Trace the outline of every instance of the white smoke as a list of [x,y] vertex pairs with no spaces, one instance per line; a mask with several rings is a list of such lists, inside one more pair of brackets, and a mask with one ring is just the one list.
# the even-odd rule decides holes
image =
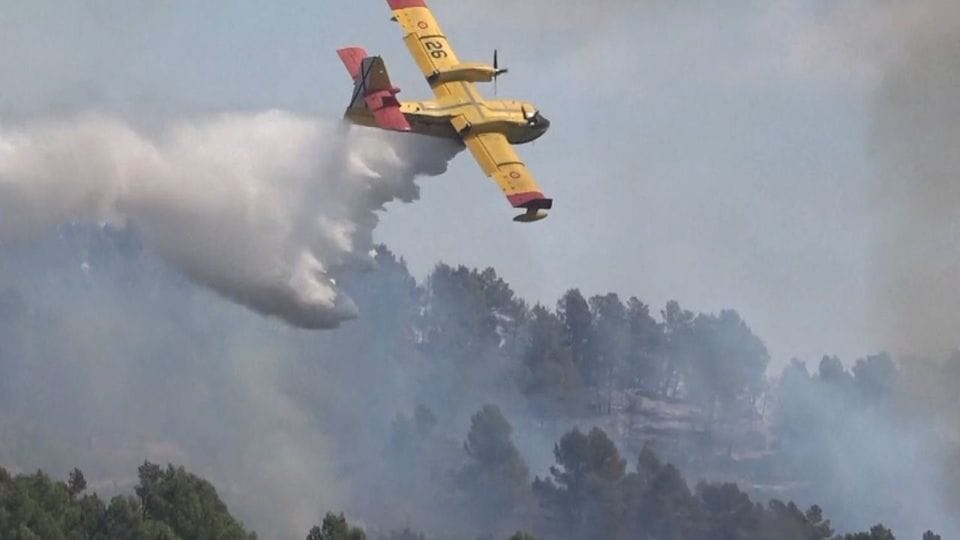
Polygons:
[[368,264],[373,230],[378,221],[376,211],[392,200],[411,201],[418,198],[417,175],[442,173],[458,148],[454,143],[345,126],[277,111],[252,114],[229,114],[178,123],[151,139],[118,119],[90,113],[68,121],[41,121],[11,128],[0,127],[0,241],[30,239],[63,222],[79,221],[135,226],[162,257],[191,278],[244,305],[304,328],[332,328],[359,313],[352,300],[339,290],[336,282],[349,270]]

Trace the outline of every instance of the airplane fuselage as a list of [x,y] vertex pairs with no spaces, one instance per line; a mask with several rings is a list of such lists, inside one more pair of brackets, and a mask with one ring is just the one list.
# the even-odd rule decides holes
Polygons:
[[[409,122],[413,132],[425,135],[460,140],[469,133],[495,132],[504,134],[511,144],[521,144],[533,141],[543,135],[551,125],[532,104],[515,100],[485,100],[472,83],[461,82],[468,98],[450,96],[432,100],[400,103],[400,109]],[[351,108],[345,115],[352,121],[363,126],[378,127],[371,110],[363,108]]]

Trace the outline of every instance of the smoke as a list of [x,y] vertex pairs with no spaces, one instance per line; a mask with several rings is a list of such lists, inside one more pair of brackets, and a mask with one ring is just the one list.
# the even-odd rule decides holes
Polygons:
[[[137,130],[117,118],[91,112],[71,118],[0,126],[0,285],[0,405],[0,456],[8,466],[56,471],[76,464],[88,470],[96,489],[108,494],[128,486],[132,479],[115,476],[145,460],[180,462],[216,479],[225,496],[243,517],[265,532],[298,536],[316,521],[321,508],[341,508],[351,497],[346,487],[333,494],[324,487],[337,479],[336,442],[342,432],[315,415],[347,416],[333,412],[340,401],[321,401],[320,414],[299,405],[285,387],[284,379],[299,357],[315,369],[337,346],[309,333],[292,332],[187,286],[168,267],[234,301],[302,328],[332,328],[358,315],[358,308],[343,288],[373,266],[372,234],[385,203],[417,199],[416,176],[441,174],[459,148],[452,143],[357,128],[280,111],[223,114],[175,122],[159,130]],[[333,366],[321,373],[311,372],[312,386],[334,396],[338,381],[368,378]],[[387,301],[372,295],[365,300],[374,317]],[[361,411],[353,396],[338,396]]]
[[[0,464],[16,471],[45,470],[58,479],[74,466],[82,468],[94,490],[106,497],[131,490],[136,480],[130,473],[144,460],[180,464],[212,481],[234,514],[265,538],[299,538],[329,510],[342,511],[368,525],[388,528],[421,527],[439,531],[462,530],[470,525],[436,510],[440,500],[449,505],[448,472],[462,466],[466,420],[483,402],[516,403],[514,385],[490,375],[503,367],[480,361],[468,378],[456,373],[464,364],[449,356],[424,357],[411,335],[411,326],[422,308],[420,292],[402,263],[378,250],[372,272],[360,272],[342,286],[366,311],[363,317],[335,332],[304,332],[254,314],[192,284],[141,244],[138,230],[77,225],[62,227],[34,242],[3,247],[0,265]],[[455,319],[476,316],[476,305],[456,305]],[[431,422],[423,422],[417,405],[428,405],[437,417]],[[529,444],[548,454],[556,438]]]
[[960,359],[955,352],[960,344],[960,289],[957,285],[960,274],[960,157],[956,150],[960,144],[960,57],[956,54],[960,32],[960,4],[943,0],[927,0],[885,6],[888,49],[878,60],[881,76],[873,102],[870,141],[875,172],[871,195],[876,208],[873,282],[877,305],[876,311],[889,347],[902,353],[906,385],[901,408],[926,440],[941,480],[936,493],[945,496],[949,514],[956,516],[960,507],[960,479],[955,472],[960,461],[960,417],[956,414],[955,395]]
[[949,468],[945,459],[949,450],[940,440],[937,423],[930,421],[927,413],[917,414],[909,400],[916,400],[915,389],[909,380],[914,374],[899,366],[885,353],[857,361],[852,370],[846,371],[838,358],[825,357],[811,377],[804,365],[795,361],[785,371],[776,392],[779,402],[774,415],[774,426],[779,439],[780,455],[779,466],[801,481],[789,494],[806,504],[818,504],[827,509],[834,524],[841,531],[864,529],[879,521],[894,529],[899,537],[919,537],[926,529],[933,529],[947,537],[955,537],[958,527],[956,513],[945,493],[949,488]]
[[960,268],[960,157],[956,150],[960,144],[960,57],[956,53],[960,31],[960,6],[956,2],[930,0],[899,7],[895,12],[896,32],[892,37],[901,47],[886,59],[883,68],[883,78],[876,97],[872,133],[872,145],[876,166],[875,194],[879,211],[876,257],[878,299],[892,347],[915,353],[940,356],[960,345],[957,330],[960,326],[960,289],[957,285]]
[[863,195],[872,212],[873,236],[864,240],[872,257],[867,276],[875,305],[866,315],[883,346],[896,352],[901,374],[892,402],[879,409],[835,398],[836,389],[808,387],[799,392],[817,417],[795,422],[809,430],[815,443],[809,452],[828,471],[815,496],[827,506],[847,498],[847,504],[836,514],[840,521],[860,523],[870,515],[883,515],[886,522],[897,522],[901,533],[919,534],[921,527],[942,527],[946,537],[957,534],[960,485],[957,470],[960,427],[955,405],[958,356],[944,362],[960,344],[960,287],[960,157],[955,150],[960,144],[960,57],[956,54],[960,32],[960,4],[944,0],[881,3],[850,0],[834,5],[811,50],[831,63],[867,81],[870,89],[866,131],[872,174]]
[[336,285],[354,269],[370,265],[371,234],[378,221],[376,211],[392,200],[411,201],[418,198],[417,175],[442,173],[458,148],[452,143],[357,129],[278,111],[259,113],[235,113],[176,123],[152,138],[140,133],[118,119],[89,113],[68,121],[39,121],[0,130],[0,242],[35,238],[59,224],[73,221],[136,227],[150,246],[169,263],[198,282],[261,313],[276,316],[302,328],[333,328],[359,314],[356,304]]

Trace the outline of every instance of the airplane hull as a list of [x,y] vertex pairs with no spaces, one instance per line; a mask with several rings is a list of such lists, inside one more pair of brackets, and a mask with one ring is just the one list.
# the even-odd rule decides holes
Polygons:
[[[494,119],[470,124],[462,134],[454,126],[452,120],[455,115],[441,115],[424,112],[423,107],[403,105],[401,109],[410,126],[410,132],[428,136],[457,140],[462,142],[463,136],[469,133],[485,133],[494,132],[503,134],[511,144],[523,144],[531,142],[539,138],[545,133],[545,129],[533,127],[527,124],[504,119]],[[345,118],[358,125],[374,128],[381,128],[371,110],[364,108],[351,108],[346,111]],[[410,112],[414,108],[419,108],[421,112]]]
[[[403,113],[411,128],[410,132],[428,136],[456,140],[463,140],[448,119],[438,118],[433,116],[413,113]],[[345,118],[357,125],[374,128],[380,128],[372,112],[367,109],[351,109],[346,112]]]

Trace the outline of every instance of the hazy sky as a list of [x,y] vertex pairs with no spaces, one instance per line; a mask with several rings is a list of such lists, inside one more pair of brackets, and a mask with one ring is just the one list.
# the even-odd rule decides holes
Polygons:
[[[516,224],[501,194],[465,154],[457,158],[446,176],[424,180],[419,203],[390,205],[376,236],[406,258],[418,278],[439,261],[497,268],[522,296],[552,304],[565,289],[576,285],[589,294],[611,291],[638,296],[658,309],[670,298],[701,312],[735,307],[768,345],[778,366],[794,355],[816,362],[823,353],[839,354],[848,360],[886,346],[871,298],[871,259],[874,225],[867,191],[872,172],[869,144],[872,97],[881,77],[875,64],[882,53],[884,21],[855,1],[618,1],[580,2],[483,0],[433,1],[433,8],[463,59],[487,60],[496,46],[510,73],[500,81],[500,95],[536,102],[554,126],[544,138],[519,150],[556,204],[549,220],[528,226]],[[92,108],[118,113],[149,128],[154,119],[213,111],[279,108],[337,118],[349,100],[350,81],[334,52],[339,46],[360,44],[384,57],[403,98],[429,96],[383,0],[258,2],[0,0],[0,122]]]

